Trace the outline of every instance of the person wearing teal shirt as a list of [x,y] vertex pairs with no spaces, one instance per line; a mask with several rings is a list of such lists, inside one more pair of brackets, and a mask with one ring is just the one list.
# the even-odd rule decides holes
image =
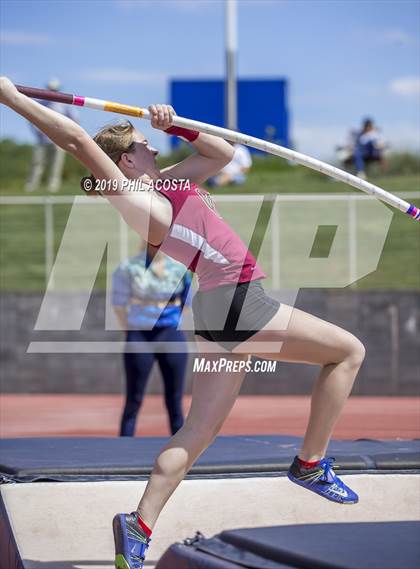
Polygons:
[[156,360],[159,364],[164,384],[165,403],[168,413],[170,430],[173,435],[183,425],[184,419],[182,407],[182,399],[187,358],[187,352],[154,352],[151,344],[151,352],[145,353],[130,349],[130,343],[135,342],[165,343],[186,341],[184,331],[178,329],[183,308],[190,305],[191,273],[181,264],[160,252],[152,245],[142,247],[137,255],[120,264],[114,272],[112,280],[112,303],[121,327],[127,334],[127,349],[124,355],[124,364],[126,380],[126,399],[121,421],[120,436],[134,436],[137,417],[141,407],[150,373]]

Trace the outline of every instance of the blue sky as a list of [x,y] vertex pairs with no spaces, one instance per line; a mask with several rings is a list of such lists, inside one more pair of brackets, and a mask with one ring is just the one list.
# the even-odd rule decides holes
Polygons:
[[[334,145],[344,139],[350,127],[358,126],[363,116],[373,116],[382,128],[384,137],[395,148],[420,149],[420,3],[416,1],[348,0],[319,1],[315,0],[238,0],[238,74],[242,77],[287,77],[290,83],[289,100],[292,134],[298,150],[323,158],[332,157]],[[224,72],[224,3],[218,0],[133,0],[92,0],[74,1],[2,0],[0,4],[0,70],[17,83],[40,87],[51,77],[60,77],[64,91],[143,106],[168,100],[168,79],[172,77],[222,77]],[[31,141],[31,133],[25,121],[2,106],[0,117],[0,135],[23,141]],[[91,134],[111,118],[103,112],[79,110],[79,121]],[[145,121],[141,128],[155,145],[165,152],[167,142],[164,135],[152,131]]]

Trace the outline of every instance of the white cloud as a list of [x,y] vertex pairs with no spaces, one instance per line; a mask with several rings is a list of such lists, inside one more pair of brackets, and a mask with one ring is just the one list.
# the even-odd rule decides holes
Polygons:
[[410,76],[394,79],[389,85],[389,90],[394,94],[406,97],[416,96],[420,96],[420,77]]
[[411,33],[401,28],[376,28],[362,27],[354,30],[354,37],[357,42],[363,42],[364,45],[370,44],[377,47],[412,48],[418,47],[420,37]]
[[8,31],[2,31],[0,34],[0,43],[4,45],[21,46],[36,46],[47,45],[53,43],[53,39],[49,35],[28,32],[24,31],[10,30]]
[[[336,160],[335,153],[335,147],[344,144],[349,131],[349,125],[324,125],[295,123],[293,126],[293,133],[292,138],[296,146],[296,150],[308,155],[322,160],[331,161]],[[391,152],[396,151],[407,151],[420,152],[420,124],[413,123],[393,122],[385,122],[380,125],[383,138],[389,145]]]
[[332,160],[335,153],[335,147],[344,143],[349,129],[348,126],[331,125],[333,126],[310,124],[294,123],[292,137],[297,151],[319,159]]
[[144,71],[133,69],[109,68],[103,68],[101,69],[94,69],[82,71],[80,79],[101,83],[114,83],[119,82],[127,84],[144,84],[153,85],[161,83],[167,80],[167,75],[163,73]]
[[402,29],[394,28],[396,29],[391,29],[385,30],[380,34],[378,34],[378,39],[384,43],[394,45],[409,46],[413,46],[418,42],[418,38],[409,33]]

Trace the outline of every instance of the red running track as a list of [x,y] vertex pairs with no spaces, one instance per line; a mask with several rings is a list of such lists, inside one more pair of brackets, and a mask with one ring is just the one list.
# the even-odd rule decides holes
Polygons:
[[[0,437],[5,438],[19,437],[92,436],[112,437],[118,434],[119,419],[123,401],[122,397],[117,395],[79,395],[67,394],[53,395],[39,394],[27,395],[5,394],[0,397]],[[420,397],[350,397],[338,422],[333,437],[339,439],[376,438],[389,439],[411,439],[420,437]],[[309,411],[310,398],[306,396],[243,396],[239,397],[221,431],[221,435],[263,434],[303,435]],[[161,396],[148,395],[145,399],[138,421],[137,436],[167,436],[169,432],[165,408]],[[190,403],[190,396],[185,396],[184,408],[187,413]]]

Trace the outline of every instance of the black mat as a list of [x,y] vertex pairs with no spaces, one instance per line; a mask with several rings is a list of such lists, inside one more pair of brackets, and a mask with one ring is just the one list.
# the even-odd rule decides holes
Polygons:
[[[63,438],[7,439],[0,440],[0,474],[5,482],[9,479],[17,481],[43,480],[48,479],[55,480],[66,479],[66,475],[77,478],[90,477],[140,476],[150,474],[155,458],[168,438]],[[207,476],[255,473],[266,474],[286,471],[301,445],[301,438],[288,436],[239,436],[235,437],[220,437],[206,450],[193,467],[189,475]],[[328,454],[335,457],[340,468],[347,471],[382,470],[420,470],[420,441],[392,441],[361,440],[357,441],[331,441]]]
[[420,522],[382,522],[378,523],[321,524],[268,527],[225,531],[211,539],[200,539],[190,544],[175,544],[168,549],[157,564],[156,569],[232,569],[239,568],[262,569],[417,569],[420,565]]

